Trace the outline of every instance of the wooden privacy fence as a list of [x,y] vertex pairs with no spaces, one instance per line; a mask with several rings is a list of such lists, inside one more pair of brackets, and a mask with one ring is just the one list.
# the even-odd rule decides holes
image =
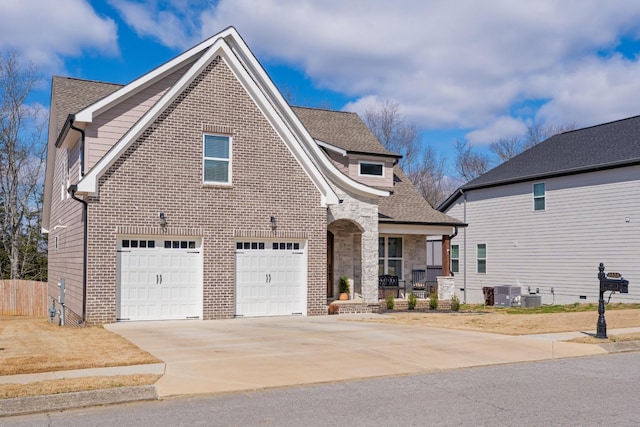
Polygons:
[[47,282],[42,282],[19,280],[0,280],[0,315],[5,316],[46,316],[48,311],[47,304]]

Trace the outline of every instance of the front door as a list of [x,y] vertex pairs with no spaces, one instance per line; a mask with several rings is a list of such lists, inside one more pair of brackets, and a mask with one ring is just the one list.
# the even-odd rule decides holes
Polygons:
[[327,231],[327,298],[333,298],[334,294],[333,277],[333,258],[334,238],[333,234],[329,231]]

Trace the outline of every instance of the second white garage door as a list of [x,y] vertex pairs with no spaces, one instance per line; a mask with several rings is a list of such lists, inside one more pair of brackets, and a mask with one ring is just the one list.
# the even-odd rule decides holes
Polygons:
[[236,316],[272,316],[301,314],[306,316],[307,279],[306,244],[300,241],[242,241],[236,243]]

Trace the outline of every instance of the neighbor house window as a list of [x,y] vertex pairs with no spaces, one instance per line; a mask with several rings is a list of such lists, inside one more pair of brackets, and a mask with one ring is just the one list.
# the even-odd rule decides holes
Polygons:
[[456,273],[460,272],[459,271],[459,245],[451,245],[450,257],[451,261],[451,272]]
[[399,280],[403,278],[403,263],[402,259],[403,255],[403,242],[401,237],[379,237],[379,275],[383,275],[386,274],[394,276],[398,276]]
[[229,136],[209,135],[204,135],[203,150],[203,182],[215,184],[231,184],[231,140]]
[[487,259],[486,261],[487,255],[486,257],[487,251],[486,244],[478,244],[477,247],[477,273],[486,273],[487,264],[486,266]]
[[537,211],[545,210],[545,183],[537,183],[533,185],[533,190],[534,210]]
[[359,175],[364,176],[373,176],[384,177],[384,163],[371,162],[359,161]]

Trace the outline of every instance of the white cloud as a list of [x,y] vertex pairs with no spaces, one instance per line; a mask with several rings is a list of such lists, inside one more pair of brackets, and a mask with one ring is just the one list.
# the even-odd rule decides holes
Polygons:
[[30,0],[0,1],[0,50],[16,50],[23,58],[44,69],[56,69],[62,65],[61,56],[80,56],[88,51],[96,51],[114,55],[118,53],[116,25],[112,19],[98,16],[92,7],[86,0],[58,0],[52,1]]
[[[129,0],[111,0],[126,21],[141,35],[153,37],[167,46],[185,48],[231,25],[236,27],[259,58],[264,61],[282,62],[303,70],[317,86],[340,92],[357,99],[346,108],[361,112],[378,100],[393,99],[398,101],[407,117],[426,129],[467,129],[469,138],[477,144],[508,136],[522,127],[524,121],[534,118],[557,124],[591,124],[640,113],[637,78],[638,60],[598,56],[598,52],[613,50],[622,38],[639,38],[640,1],[583,0],[519,2],[462,0],[454,2],[447,0],[398,0],[392,4],[386,1],[302,0],[221,0],[214,4],[201,0],[195,3],[184,0],[145,0],[142,4]],[[514,108],[528,101],[536,107],[522,118]]]
[[210,2],[203,0],[159,0],[132,1],[128,0],[109,0],[109,4],[119,12],[123,20],[141,37],[150,37],[170,48],[186,49],[201,40],[197,24],[199,20],[199,11]]
[[465,135],[465,139],[472,145],[487,145],[494,141],[501,139],[507,139],[520,136],[525,134],[527,130],[527,125],[521,120],[508,116],[503,116],[498,118],[487,126],[470,132]]

